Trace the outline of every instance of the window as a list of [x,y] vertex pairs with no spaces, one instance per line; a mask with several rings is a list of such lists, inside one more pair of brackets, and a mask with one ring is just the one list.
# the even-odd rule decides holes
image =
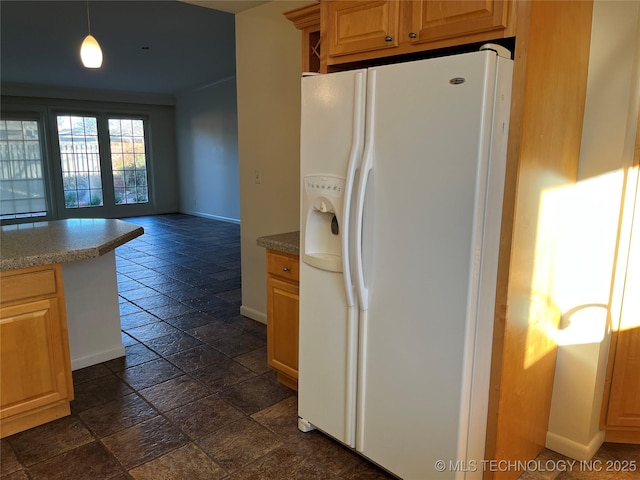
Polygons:
[[6,219],[47,216],[47,207],[42,148],[39,120],[24,118],[20,119],[0,119],[0,219]]
[[79,208],[103,205],[103,198],[97,126],[97,118],[93,117],[71,116],[57,116],[57,122],[61,165],[63,180],[63,191],[66,208]]
[[113,180],[114,184],[115,204],[148,203],[147,176],[144,131],[143,121],[135,119],[109,119],[109,129]]
[[[118,205],[144,204],[149,202],[147,162],[144,120],[139,118],[122,118],[103,115],[89,116],[66,114],[60,114],[56,117],[64,200],[64,208],[69,209],[77,209]],[[108,134],[108,144],[102,141]]]

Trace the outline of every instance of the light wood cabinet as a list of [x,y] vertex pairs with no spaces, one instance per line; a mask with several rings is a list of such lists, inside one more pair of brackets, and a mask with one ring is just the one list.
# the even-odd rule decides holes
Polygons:
[[640,444],[640,384],[638,380],[640,376],[640,327],[636,327],[618,331],[613,345],[612,368],[609,379],[610,385],[604,419],[605,437],[606,441]]
[[302,71],[318,73],[321,72],[322,63],[322,51],[320,29],[320,8],[318,3],[295,9],[284,13],[287,19],[294,23],[295,27],[302,32]]
[[297,391],[298,367],[298,333],[299,289],[299,260],[297,256],[267,249],[267,347],[268,365],[277,372],[279,382]]
[[406,39],[413,44],[417,44],[464,36],[489,32],[491,36],[504,37],[503,32],[509,28],[509,2],[497,0],[424,0],[403,3],[409,11],[411,30],[406,34]]
[[434,49],[487,41],[515,36],[515,8],[512,0],[439,0],[405,1],[400,0],[354,1],[322,0],[321,2],[286,12],[285,16],[302,32],[302,71],[326,73],[340,69],[342,64],[370,61],[389,56],[412,54]]
[[69,402],[73,399],[73,392],[62,276],[60,264],[3,272],[0,276],[0,376],[1,385],[0,396],[0,436],[4,437],[70,414]]
[[322,3],[321,18],[325,26],[325,36],[327,52],[330,57],[398,47],[399,19],[399,1],[355,1],[326,1]]
[[614,323],[610,347],[601,418],[601,426],[605,431],[605,441],[640,444],[640,370],[640,297],[637,292],[640,287],[640,191],[637,187],[640,180],[638,169],[640,165],[640,113],[639,111],[636,135],[634,168],[629,169],[627,173],[629,188],[633,190],[635,181],[635,197],[629,240],[623,291],[619,322]]
[[376,1],[349,1],[321,0],[321,30],[327,66],[370,60],[391,55],[409,54],[434,49],[497,39],[514,35],[512,4],[507,0],[444,0],[402,1],[398,0]]

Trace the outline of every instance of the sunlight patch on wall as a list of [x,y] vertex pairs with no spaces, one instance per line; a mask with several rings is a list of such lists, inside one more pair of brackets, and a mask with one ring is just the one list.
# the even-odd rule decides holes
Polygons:
[[[536,240],[536,260],[534,266],[532,282],[532,300],[529,315],[530,319],[538,318],[537,322],[531,322],[530,328],[544,329],[552,344],[571,345],[601,342],[605,337],[608,326],[610,295],[616,255],[616,248],[625,177],[623,169],[581,181],[569,186],[545,190],[541,197]],[[540,352],[533,356],[531,349],[525,357],[525,369],[539,360]]]

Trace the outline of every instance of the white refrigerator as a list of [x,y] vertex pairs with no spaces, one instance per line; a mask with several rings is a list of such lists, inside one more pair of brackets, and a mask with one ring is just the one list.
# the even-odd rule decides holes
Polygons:
[[507,50],[497,45],[486,45],[476,52],[302,78],[301,141],[301,211],[298,414],[300,430],[318,429],[349,446],[398,477],[408,480],[482,477],[486,427],[495,296],[513,63]]

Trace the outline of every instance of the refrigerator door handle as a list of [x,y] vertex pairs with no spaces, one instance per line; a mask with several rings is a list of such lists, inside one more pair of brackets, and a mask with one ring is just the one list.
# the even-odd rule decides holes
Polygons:
[[363,147],[365,129],[366,71],[357,72],[355,77],[352,144],[348,162],[343,207],[342,247],[343,263],[343,277],[348,308],[347,329],[347,347],[345,416],[345,441],[350,447],[355,447],[355,438],[357,390],[357,370],[358,318],[354,288],[354,280],[351,267],[351,259],[352,213],[356,173],[362,161]]
[[368,310],[368,290],[365,283],[364,275],[362,242],[363,238],[364,208],[368,179],[373,167],[374,134],[375,114],[375,94],[376,74],[375,70],[368,72],[368,79],[366,101],[366,107],[367,115],[365,123],[365,144],[362,165],[358,184],[356,210],[355,236],[354,243],[354,250],[356,269],[356,288],[361,310]]
[[351,220],[352,202],[355,179],[355,173],[361,160],[363,145],[364,133],[366,72],[362,71],[357,73],[354,80],[355,84],[354,92],[353,131],[352,142],[348,162],[343,207],[342,246],[342,260],[343,276],[348,307],[353,307],[355,304],[354,281],[352,276],[350,256],[351,228]]

